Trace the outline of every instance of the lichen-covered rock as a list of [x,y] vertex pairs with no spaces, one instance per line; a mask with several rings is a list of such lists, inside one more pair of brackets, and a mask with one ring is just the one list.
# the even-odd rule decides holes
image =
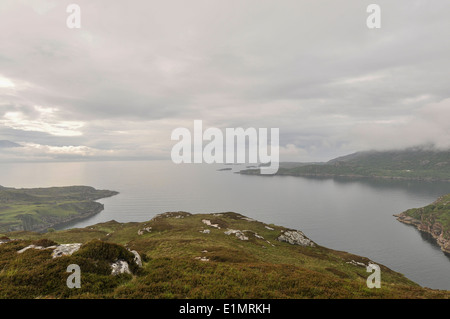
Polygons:
[[353,260],[350,261],[345,263],[347,263],[355,266],[366,267],[366,265],[364,263]]
[[246,240],[250,239],[240,230],[230,229],[229,230],[224,232],[226,235],[235,234],[236,237],[241,240]]
[[39,250],[49,249],[53,250],[52,255],[53,258],[55,258],[63,256],[69,256],[73,254],[75,252],[81,247],[81,243],[76,243],[72,244],[66,244],[51,246],[46,247],[32,244],[17,251],[17,253],[21,254],[30,249],[34,249]]
[[204,219],[203,218],[202,222],[207,225],[213,227],[220,229],[220,228],[218,224],[212,224],[210,220]]
[[302,232],[297,230],[292,230],[294,231],[286,231],[277,238],[278,241],[285,242],[295,245],[306,246],[313,247],[315,246],[314,242],[305,236]]
[[142,229],[139,229],[138,231],[138,235],[142,235],[146,232],[150,233],[152,229],[152,227],[146,227]]
[[40,246],[32,245],[28,245],[30,246],[25,247],[22,249],[16,252],[20,254],[30,249],[35,249],[40,250],[45,249],[44,247]]
[[254,235],[256,238],[264,240],[264,237],[256,233],[254,233]]
[[131,274],[128,263],[126,261],[122,260],[119,260],[115,262],[110,264],[112,271],[111,270],[111,275],[127,274]]
[[65,256],[70,256],[80,250],[79,255],[86,258],[91,258],[99,260],[105,260],[109,262],[111,269],[111,274],[116,275],[125,273],[130,274],[137,269],[135,265],[130,265],[128,262],[136,264],[140,269],[143,265],[141,255],[135,250],[128,250],[116,244],[107,243],[99,241],[93,241],[83,245],[79,243],[64,244],[46,247],[37,245],[30,245],[16,252],[20,254],[30,249],[36,249],[40,250],[49,249],[53,250],[52,254],[52,258],[55,258]]
[[141,257],[137,251],[133,250],[131,250],[131,253],[133,253],[135,257],[134,258],[134,262],[140,267],[142,267],[142,261]]
[[69,256],[79,250],[82,244],[80,243],[73,243],[71,244],[63,244],[59,245],[53,250],[52,257],[55,258],[63,256]]

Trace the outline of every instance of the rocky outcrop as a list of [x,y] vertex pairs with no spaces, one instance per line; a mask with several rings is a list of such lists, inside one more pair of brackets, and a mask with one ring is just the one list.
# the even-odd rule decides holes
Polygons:
[[[127,261],[123,260],[120,259],[112,263],[110,263],[111,271],[111,275],[116,276],[114,275],[127,274],[132,274],[132,272],[129,265]],[[129,250],[134,256],[134,262],[140,269],[143,265],[142,264],[142,259],[138,252],[135,250]]]
[[289,230],[291,231],[286,231],[281,234],[277,239],[279,241],[288,243],[294,245],[306,246],[313,247],[315,246],[314,242],[312,241],[304,235],[301,231],[295,230]]
[[439,246],[440,246],[442,251],[450,255],[450,232],[444,229],[443,225],[435,220],[432,216],[425,217],[421,215],[421,221],[408,215],[406,211],[402,213],[394,216],[397,217],[397,220],[403,223],[414,226],[420,231],[430,234],[436,241]]
[[206,225],[216,228],[220,229],[220,226],[217,224],[212,224],[210,220],[204,219],[201,221]]
[[[18,254],[22,254],[30,249],[36,249],[40,250],[49,249],[53,250],[52,254],[52,258],[56,258],[64,256],[70,256],[81,248],[82,244],[78,243],[71,244],[64,244],[55,246],[51,246],[45,247],[37,245],[30,245],[21,249],[17,251]],[[111,270],[111,275],[115,276],[122,274],[132,274],[130,269],[130,265],[124,260],[120,259],[110,264]],[[136,250],[129,250],[134,256],[134,261],[139,268],[143,267],[142,266],[142,258]]]
[[150,233],[152,231],[152,227],[146,227],[142,229],[139,229],[137,233],[139,234],[137,235],[142,235],[146,232]]
[[[72,243],[70,244],[64,244],[45,247],[44,246],[34,245],[33,244],[25,247],[17,251],[18,254],[21,254],[30,249],[43,250],[49,249],[54,251],[51,253],[52,258],[56,258],[64,256],[70,256],[74,253],[78,251],[82,247],[82,243]],[[110,263],[111,271],[111,275],[128,274],[132,274],[130,267],[127,261],[120,259],[114,262]],[[134,262],[140,269],[143,265],[142,262],[142,258],[136,250],[129,250],[134,256]]]
[[[41,246],[34,245],[30,245],[28,246],[23,248],[16,252],[20,254],[21,254],[30,249],[34,249],[41,250],[46,249],[45,247]],[[50,248],[52,247],[47,247]],[[55,248],[54,246],[53,248]]]
[[450,234],[446,233],[443,228],[443,226],[439,223],[434,223],[430,228],[424,229],[420,229],[427,232],[431,234],[443,251],[449,254],[450,254]]
[[229,230],[224,232],[227,235],[233,234],[239,239],[244,241],[250,239],[246,236],[245,236],[244,232],[240,230],[230,229]]
[[364,263],[353,260],[350,261],[345,263],[350,264],[356,266],[362,267],[366,267],[366,265]]
[[63,256],[69,256],[79,250],[82,244],[80,243],[73,243],[71,244],[63,244],[58,246],[53,250],[52,257],[55,258]]
[[142,261],[141,257],[137,251],[135,250],[131,250],[131,253],[133,253],[135,257],[134,258],[134,262],[140,267],[144,266],[142,265]]
[[209,261],[209,259],[205,257],[194,257],[195,260],[199,260],[205,262]]
[[19,250],[17,253],[21,254],[30,249],[42,250],[47,249],[53,250],[52,254],[52,258],[55,258],[65,256],[69,256],[73,254],[75,252],[79,250],[82,244],[80,243],[75,243],[71,244],[64,244],[52,246],[42,247],[44,246],[34,245],[30,245]]
[[115,262],[110,264],[112,271],[111,270],[111,275],[127,274],[131,274],[128,263],[125,261],[123,260],[119,260]]
[[401,214],[395,215],[393,216],[397,217],[397,220],[406,224],[411,225],[418,227],[419,227],[421,223],[420,220],[418,220],[407,215],[403,213]]

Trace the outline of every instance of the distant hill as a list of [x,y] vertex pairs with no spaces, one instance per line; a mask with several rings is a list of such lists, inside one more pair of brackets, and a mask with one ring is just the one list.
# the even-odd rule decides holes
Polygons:
[[401,169],[419,170],[426,169],[435,169],[441,167],[450,166],[450,150],[446,151],[438,151],[415,149],[406,149],[408,150],[380,151],[373,151],[359,152],[336,158],[331,160],[326,164],[335,165],[343,164],[370,167],[380,167],[380,168],[396,170]]
[[[441,180],[450,181],[450,150],[443,151],[412,148],[413,149],[386,151],[373,151],[359,152],[336,158],[324,163],[299,163],[296,167],[291,163],[285,166],[282,162],[276,175],[308,176],[329,177],[345,176],[346,177],[370,177],[404,179],[431,180]],[[260,170],[246,170],[239,172],[243,174],[258,175]]]
[[0,148],[7,148],[22,147],[21,145],[14,142],[13,142],[6,140],[0,140]]

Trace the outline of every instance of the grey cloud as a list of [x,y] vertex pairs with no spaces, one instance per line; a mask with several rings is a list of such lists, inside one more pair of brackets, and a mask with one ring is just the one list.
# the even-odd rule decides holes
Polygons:
[[[281,144],[290,160],[322,160],[348,152],[363,149],[409,146],[414,142],[431,142],[443,148],[447,124],[423,111],[433,105],[442,105],[437,114],[447,111],[448,88],[450,69],[450,22],[447,17],[450,7],[449,1],[378,0],[382,10],[382,29],[369,31],[365,25],[367,1],[281,1],[234,0],[221,2],[201,1],[136,1],[132,3],[78,0],[82,10],[82,29],[70,30],[64,26],[68,1],[20,1],[4,0],[0,6],[0,75],[18,85],[13,89],[0,88],[0,122],[8,112],[18,112],[29,121],[48,121],[47,131],[29,131],[0,124],[0,139],[51,146],[85,146],[99,151],[130,152],[137,157],[170,157],[170,131],[182,123],[189,126],[195,118],[217,127],[280,127]],[[57,136],[51,133],[63,121],[78,121],[84,125],[79,128],[80,136]],[[51,117],[43,117],[34,106],[58,109]],[[424,135],[412,133],[419,126]]]

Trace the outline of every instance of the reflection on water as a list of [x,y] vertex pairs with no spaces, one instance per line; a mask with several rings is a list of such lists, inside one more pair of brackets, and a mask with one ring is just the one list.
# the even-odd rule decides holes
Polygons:
[[407,225],[415,228],[417,232],[419,232],[422,239],[429,244],[435,249],[441,251],[449,260],[450,262],[450,254],[447,253],[443,251],[437,241],[430,233],[419,230],[413,226],[411,225]]
[[[450,182],[438,181],[429,181],[407,180],[393,179],[377,178],[355,177],[347,178],[349,177],[306,177],[306,179],[315,180],[331,180],[338,184],[347,185],[357,183],[361,185],[367,186],[375,190],[387,190],[392,191],[396,190],[405,191],[417,198],[428,198],[432,197],[433,201],[438,197],[450,193]],[[436,240],[431,234],[419,230],[414,226],[404,224],[407,226],[415,229],[420,235],[423,241],[440,251],[450,260],[450,254],[443,252]],[[416,208],[423,205],[408,208]]]
[[413,195],[422,196],[433,196],[440,193],[443,195],[449,193],[450,193],[450,182],[438,181],[430,181],[408,180],[377,178],[355,177],[350,178],[346,177],[304,177],[310,179],[332,180],[339,184],[348,184],[357,183],[368,186],[375,189],[394,190],[405,190]]

